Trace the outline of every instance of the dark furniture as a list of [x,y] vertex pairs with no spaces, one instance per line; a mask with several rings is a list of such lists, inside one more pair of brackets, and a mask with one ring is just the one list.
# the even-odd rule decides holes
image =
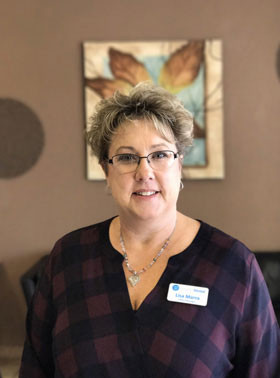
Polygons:
[[[255,255],[262,271],[269,290],[272,301],[273,306],[279,323],[280,325],[280,251],[278,252],[256,252]],[[48,256],[43,256],[40,260],[25,273],[20,279],[27,305],[29,306],[32,297],[37,283],[40,278],[46,262]]]
[[256,252],[255,255],[259,264],[263,274],[270,293],[271,298],[278,322],[280,325],[280,251],[278,252]]
[[27,306],[29,306],[33,295],[37,284],[41,276],[47,260],[48,256],[46,255],[42,257],[41,257],[39,261],[34,264],[30,269],[21,276],[20,280],[21,286],[23,291]]

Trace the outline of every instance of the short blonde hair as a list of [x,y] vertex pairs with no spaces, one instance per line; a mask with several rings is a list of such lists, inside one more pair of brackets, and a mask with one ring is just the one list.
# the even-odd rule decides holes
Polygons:
[[147,82],[143,82],[134,87],[127,95],[117,92],[112,97],[102,100],[97,104],[95,113],[92,117],[90,123],[90,128],[87,134],[87,140],[93,153],[98,159],[99,163],[104,163],[108,158],[108,153],[112,138],[119,126],[126,121],[141,120],[145,120],[152,121],[158,132],[166,139],[170,139],[170,135],[174,136],[174,141],[180,154],[184,154],[186,148],[192,144],[193,138],[193,118],[190,112],[185,109],[179,99],[161,87],[152,84]]

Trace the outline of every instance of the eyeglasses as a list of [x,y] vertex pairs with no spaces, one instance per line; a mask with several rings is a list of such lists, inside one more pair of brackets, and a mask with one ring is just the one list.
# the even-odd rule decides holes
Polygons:
[[167,169],[172,166],[176,158],[178,158],[180,154],[169,150],[165,150],[161,151],[156,151],[151,153],[146,156],[141,156],[134,154],[128,153],[118,154],[113,156],[112,158],[108,159],[108,163],[113,165],[117,168],[120,173],[127,173],[132,172],[136,170],[140,163],[141,159],[146,159],[150,166],[154,170],[163,170]]

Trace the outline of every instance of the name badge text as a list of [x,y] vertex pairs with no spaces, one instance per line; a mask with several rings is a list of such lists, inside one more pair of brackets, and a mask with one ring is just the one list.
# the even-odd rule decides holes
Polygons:
[[205,287],[186,285],[175,283],[170,283],[167,298],[168,301],[177,302],[196,305],[202,306],[206,306],[208,301],[208,299],[209,289]]

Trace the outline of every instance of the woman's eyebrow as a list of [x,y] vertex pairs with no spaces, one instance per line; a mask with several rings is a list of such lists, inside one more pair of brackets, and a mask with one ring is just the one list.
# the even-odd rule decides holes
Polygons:
[[131,146],[120,146],[116,151],[116,153],[118,153],[123,149],[130,150],[130,151],[135,153],[136,152],[135,148],[134,148]]
[[[116,153],[118,153],[123,149],[129,150],[134,153],[138,152],[137,151],[134,147],[130,146],[120,146],[116,151]],[[170,146],[169,146],[165,143],[157,143],[159,144],[154,144],[150,146],[151,149],[158,148],[162,148],[162,147],[166,148],[170,148]]]
[[165,143],[158,143],[160,144],[155,144],[151,146],[151,148],[164,147],[170,148],[170,146],[169,146]]

